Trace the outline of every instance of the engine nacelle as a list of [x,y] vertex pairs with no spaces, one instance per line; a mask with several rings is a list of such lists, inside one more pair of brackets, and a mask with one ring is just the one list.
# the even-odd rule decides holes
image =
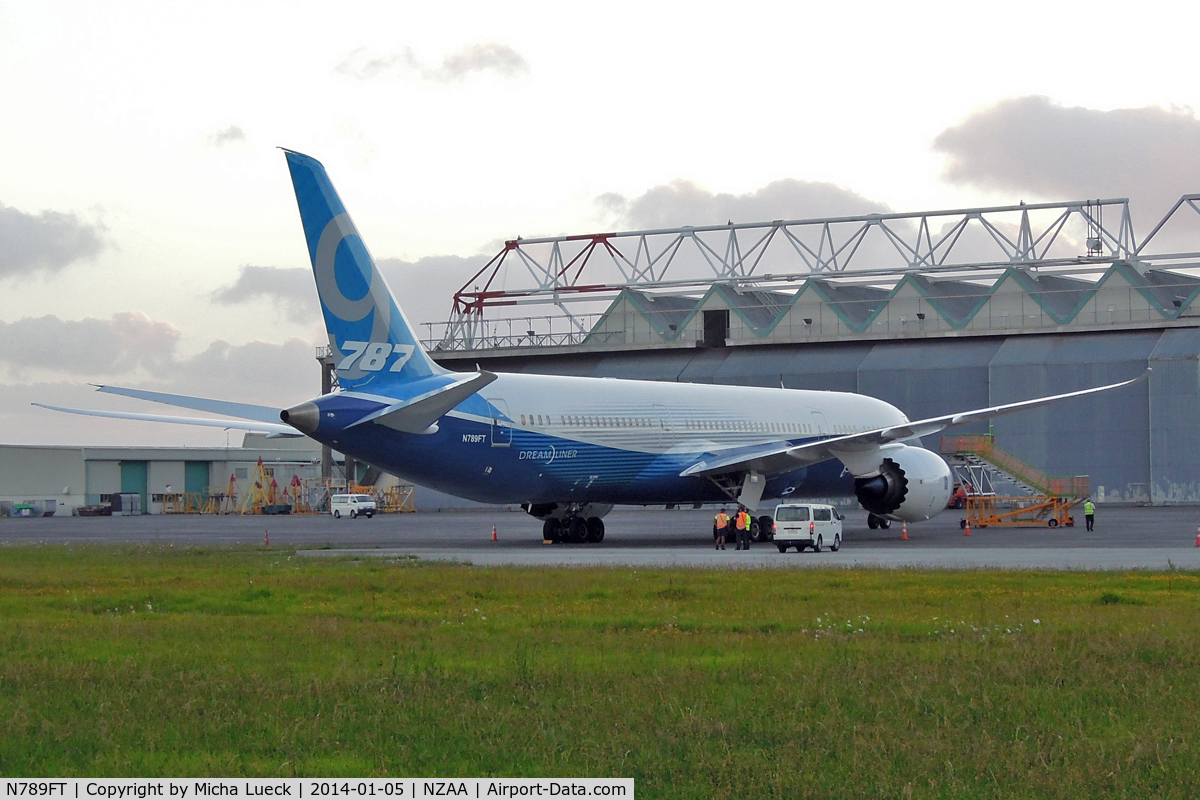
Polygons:
[[903,446],[889,451],[879,467],[880,474],[870,478],[855,478],[855,494],[863,508],[874,514],[907,521],[927,520],[945,508],[951,493],[951,472],[945,461],[935,453],[920,447]]

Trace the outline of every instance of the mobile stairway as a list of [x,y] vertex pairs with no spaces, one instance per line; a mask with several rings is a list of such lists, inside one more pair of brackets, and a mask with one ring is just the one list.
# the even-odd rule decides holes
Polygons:
[[[1054,477],[1048,475],[1013,455],[996,447],[992,434],[942,436],[940,450],[955,473],[955,480],[967,491],[963,502],[965,517],[959,524],[964,527],[1008,526],[1012,527],[1073,526],[1074,522],[1070,509],[1089,495],[1089,476]],[[996,491],[996,485],[1012,487],[1003,495]]]

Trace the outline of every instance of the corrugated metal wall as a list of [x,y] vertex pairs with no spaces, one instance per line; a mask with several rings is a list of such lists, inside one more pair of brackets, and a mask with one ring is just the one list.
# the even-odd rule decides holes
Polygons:
[[1200,502],[1200,329],[1165,330],[1151,355],[1150,364],[1154,371],[1149,382],[1150,417],[1149,422],[1150,473],[1154,503]]
[[[994,423],[997,445],[1052,475],[1090,475],[1092,487],[1104,487],[1105,500],[1200,504],[1200,328],[1057,335],[1024,335],[936,340],[745,346],[732,348],[510,357],[441,362],[453,369],[474,369],[475,362],[494,370],[581,375],[860,392],[894,404],[914,419],[1085,388],[1135,377],[1152,365],[1152,379],[1128,388],[997,419]],[[986,424],[950,432],[986,432]],[[937,448],[937,436],[925,439],[926,446]]]

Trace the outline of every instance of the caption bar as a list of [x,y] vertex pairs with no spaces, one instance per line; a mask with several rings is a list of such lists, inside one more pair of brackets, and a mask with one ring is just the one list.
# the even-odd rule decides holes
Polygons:
[[189,800],[224,797],[275,798],[405,798],[495,798],[592,797],[634,798],[634,778],[606,779],[584,778],[569,779],[523,778],[407,779],[73,779],[3,780],[3,798],[45,798],[75,800],[146,800],[150,798]]

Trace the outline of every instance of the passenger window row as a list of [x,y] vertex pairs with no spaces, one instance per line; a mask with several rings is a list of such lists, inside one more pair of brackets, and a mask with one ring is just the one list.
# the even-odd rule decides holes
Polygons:
[[714,431],[734,431],[745,432],[790,433],[804,434],[813,432],[810,425],[798,423],[757,422],[730,420],[688,420],[683,424],[687,430]]
[[[634,418],[582,415],[559,416],[559,425],[566,427],[608,428],[646,428],[653,427],[653,420],[649,418]],[[520,419],[521,425],[548,426],[554,424],[550,415],[521,414]]]
[[[712,431],[759,432],[789,434],[816,434],[812,425],[799,423],[758,422],[735,420],[684,420],[686,430]],[[646,428],[655,427],[652,418],[632,418],[585,415],[560,415],[559,424],[565,427],[588,428]],[[520,425],[549,426],[553,424],[551,415],[521,414]],[[834,425],[833,432],[839,434],[853,434],[859,429],[854,426]]]

